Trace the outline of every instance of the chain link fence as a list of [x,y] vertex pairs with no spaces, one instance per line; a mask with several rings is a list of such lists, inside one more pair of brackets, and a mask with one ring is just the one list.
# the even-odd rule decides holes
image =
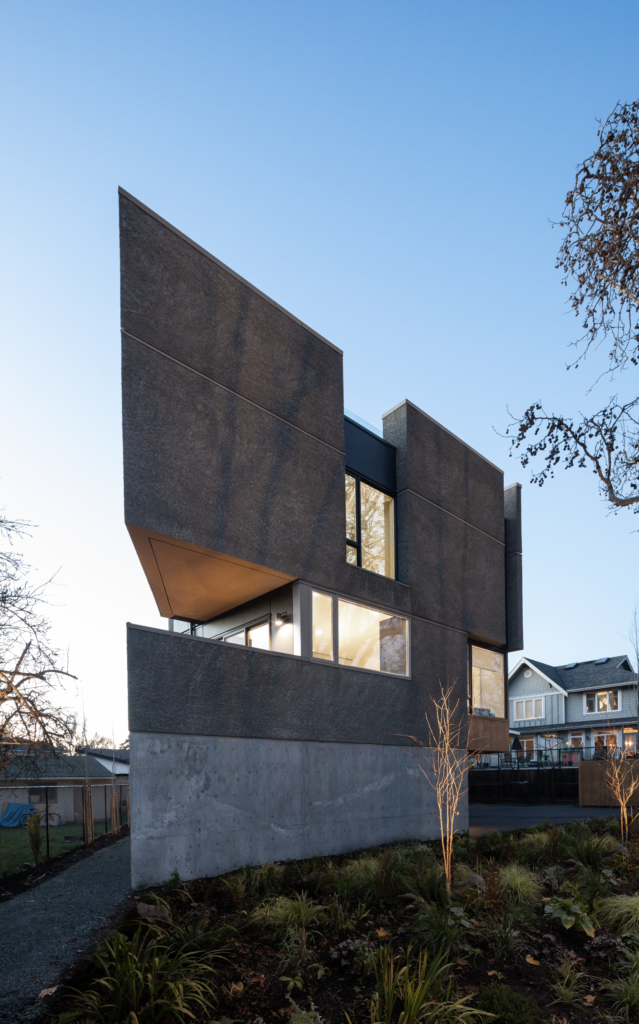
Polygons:
[[130,824],[129,783],[108,782],[100,784],[83,782],[79,783],[45,785],[37,782],[32,788],[25,784],[0,787],[0,877],[5,878],[16,872],[94,841],[102,836],[119,832],[121,828]]

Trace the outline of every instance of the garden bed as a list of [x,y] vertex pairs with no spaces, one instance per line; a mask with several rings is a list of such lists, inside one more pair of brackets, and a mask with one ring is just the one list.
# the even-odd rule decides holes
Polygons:
[[186,883],[177,878],[146,893],[99,949],[95,960],[83,966],[50,1009],[49,1020],[72,1020],[68,1013],[77,1010],[79,1021],[121,1024],[133,1010],[139,1024],[193,1020],[255,1024],[301,1024],[399,1021],[462,1024],[483,1019],[480,1010],[496,1012],[500,1024],[527,1024],[555,1016],[555,1024],[630,1020],[639,1013],[639,903],[636,861],[639,842],[633,838],[626,848],[618,843],[619,822],[606,817],[589,823],[578,821],[551,829],[535,828],[514,834],[456,838],[452,897],[447,897],[438,843],[405,843],[346,856],[280,863]]

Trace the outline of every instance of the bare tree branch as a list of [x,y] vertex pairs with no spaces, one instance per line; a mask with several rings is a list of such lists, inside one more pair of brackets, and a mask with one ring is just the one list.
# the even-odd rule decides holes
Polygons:
[[[571,367],[577,367],[591,350],[608,343],[605,376],[639,365],[639,101],[617,105],[607,119],[599,125],[597,150],[577,168],[574,186],[566,196],[564,212],[558,226],[566,231],[555,265],[563,272],[563,284],[571,289],[569,303],[576,315],[582,318],[583,336],[572,344],[580,350]],[[639,399],[620,404],[615,395],[602,410],[577,418],[546,412],[540,402],[532,403],[521,417],[514,417],[506,433],[523,466],[540,457],[543,467],[532,475],[532,482],[542,485],[560,463],[566,468],[589,466],[598,478],[600,491],[614,509],[630,507],[639,512],[637,469],[639,458],[639,424],[635,412]]]

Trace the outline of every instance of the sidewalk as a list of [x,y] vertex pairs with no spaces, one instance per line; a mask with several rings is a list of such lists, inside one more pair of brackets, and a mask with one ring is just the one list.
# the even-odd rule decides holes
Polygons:
[[9,1024],[34,1020],[46,1009],[46,999],[38,999],[41,989],[55,986],[62,971],[76,961],[104,932],[110,919],[120,914],[119,906],[130,893],[130,838],[126,837],[76,864],[46,882],[0,905],[0,1023]]
[[552,825],[574,820],[610,816],[619,817],[619,808],[586,807],[556,804],[536,805],[508,803],[495,803],[491,804],[469,803],[469,832],[472,837],[480,837],[491,831],[506,832],[528,827],[545,821]]

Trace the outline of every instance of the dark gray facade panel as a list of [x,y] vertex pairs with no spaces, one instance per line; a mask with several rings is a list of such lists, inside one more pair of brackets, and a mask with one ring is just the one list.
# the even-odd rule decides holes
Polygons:
[[409,489],[500,541],[504,542],[503,473],[410,403],[406,401],[384,417],[384,437],[397,447],[397,491]]
[[522,524],[521,497],[522,489],[520,484],[516,483],[504,488],[504,509],[506,554],[522,553]]
[[181,360],[343,451],[343,390],[341,354],[127,198],[120,195],[121,311],[123,329]]
[[296,576],[313,575],[321,565],[334,573],[339,563],[345,529],[343,462],[341,454],[276,418],[133,341],[125,338],[123,382],[125,493],[126,522]]
[[506,555],[506,610],[507,632],[507,651],[521,651],[524,646],[523,621],[523,591],[522,568],[522,555],[518,552]]
[[412,620],[412,657],[420,676],[409,679],[350,670],[166,632],[128,627],[129,724],[131,732],[208,735],[407,745],[407,735],[415,735],[427,742],[426,712],[432,717],[432,700],[448,682],[455,682],[461,696],[465,691],[466,636],[419,620]]
[[410,592],[396,582],[346,564],[345,547],[344,459],[338,452],[311,437],[125,336],[123,340],[123,405],[125,522],[311,581],[317,585],[346,592],[358,599],[409,611]]
[[516,651],[524,648],[523,616],[522,542],[521,484],[515,483],[504,489],[504,505],[506,552],[506,609],[507,631],[507,651]]
[[484,534],[413,494],[408,492],[407,509],[410,583],[413,613],[435,621],[445,623],[497,645],[506,643],[504,546]]
[[379,486],[383,490],[394,494],[396,490],[396,452],[393,446],[387,443],[345,416],[344,420],[345,458],[346,467],[353,470]]

